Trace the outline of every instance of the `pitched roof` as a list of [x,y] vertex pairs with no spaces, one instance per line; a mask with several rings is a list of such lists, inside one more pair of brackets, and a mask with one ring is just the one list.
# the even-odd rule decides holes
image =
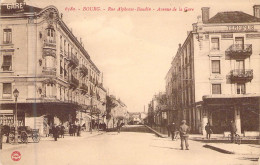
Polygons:
[[260,18],[255,17],[246,13],[239,11],[230,11],[226,12],[220,12],[216,14],[216,15],[209,19],[210,20],[206,23],[245,23],[256,22],[260,22]]
[[41,8],[40,8],[32,6],[26,5],[21,9],[7,9],[7,6],[5,5],[1,5],[1,15],[10,15],[22,13],[32,13],[36,12],[37,13],[41,11],[43,9]]

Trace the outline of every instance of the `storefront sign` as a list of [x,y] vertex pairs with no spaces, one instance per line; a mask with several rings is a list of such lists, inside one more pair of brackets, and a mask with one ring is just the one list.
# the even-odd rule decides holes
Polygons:
[[21,3],[9,3],[5,4],[7,9],[10,10],[16,10],[23,9],[26,4],[25,2]]
[[254,31],[254,25],[233,25],[229,26],[226,27],[228,27],[228,31]]

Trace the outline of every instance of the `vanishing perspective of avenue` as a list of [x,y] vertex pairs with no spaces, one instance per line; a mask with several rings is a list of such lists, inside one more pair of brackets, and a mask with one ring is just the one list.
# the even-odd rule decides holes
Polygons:
[[[111,52],[116,52],[116,46],[107,52],[105,44],[114,41],[107,41],[105,35],[118,34],[112,30],[104,35],[104,43],[100,42],[93,48],[93,43],[85,42],[83,37],[76,35],[83,33],[72,30],[66,20],[76,19],[62,13],[67,11],[46,1],[45,7],[34,5],[38,2],[15,0],[11,3],[1,1],[0,29],[0,164],[7,165],[13,164],[40,165],[57,164],[122,165],[154,165],[189,164],[193,165],[212,164],[220,165],[253,164],[259,164],[260,148],[259,122],[260,95],[260,4],[243,3],[252,11],[237,11],[235,7],[225,11],[216,11],[213,6],[209,7],[203,5],[196,8],[185,8],[184,12],[194,12],[200,9],[200,16],[195,16],[192,23],[183,19],[183,24],[189,24],[190,29],[185,29],[188,33],[179,35],[184,36],[185,40],[175,40],[177,49],[171,49],[171,60],[167,61],[170,67],[164,73],[164,90],[150,87],[139,73],[128,71],[127,66],[130,62],[122,60],[121,69],[108,68],[102,70],[106,64],[112,61],[109,57]],[[129,20],[144,16],[132,13],[141,12],[157,12],[154,6],[147,7],[129,6],[132,10],[126,17],[125,26],[121,21],[119,26],[124,30],[135,24]],[[94,32],[111,25],[104,18],[110,18],[102,15],[92,20]],[[103,56],[101,61],[93,60],[93,49],[97,49]],[[88,12],[116,12],[111,5],[107,10],[103,7],[98,7],[98,10]],[[136,62],[131,65],[140,65],[144,68],[149,65],[134,55]],[[120,70],[126,76],[133,77],[132,81],[125,81],[119,77]],[[142,102],[139,98],[147,96],[146,90],[154,92],[146,102]],[[143,107],[135,110],[132,105],[138,98]],[[115,86],[124,86],[124,91],[118,92],[111,90]],[[141,46],[129,51],[138,52],[134,49],[147,49],[146,45],[140,41]],[[116,22],[120,19],[113,13],[110,20]],[[143,82],[146,88],[136,85],[133,81]],[[125,34],[131,31],[125,30],[120,37],[123,43]],[[149,35],[154,35],[152,26],[142,32],[151,30]],[[155,46],[150,46],[148,50],[157,51]],[[149,40],[151,45],[161,41]],[[89,20],[85,19],[77,25],[82,25]],[[148,77],[157,72],[145,73]],[[109,76],[117,80],[109,82]],[[111,64],[120,63],[121,58]],[[146,61],[154,60],[152,56]],[[134,11],[137,7],[141,11]],[[97,21],[104,21],[101,25]],[[159,31],[158,26],[154,31]],[[162,62],[158,59],[156,63]]]

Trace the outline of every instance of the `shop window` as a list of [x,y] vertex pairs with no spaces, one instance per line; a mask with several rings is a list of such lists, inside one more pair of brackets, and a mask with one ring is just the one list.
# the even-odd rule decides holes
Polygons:
[[237,94],[245,94],[246,92],[245,88],[245,84],[237,84]]
[[219,38],[211,38],[211,50],[219,50]]
[[212,84],[212,94],[221,94],[221,84]]
[[220,60],[213,60],[211,61],[212,69],[212,73],[215,73],[220,74]]
[[4,29],[3,32],[4,33],[3,36],[3,42],[4,44],[8,44],[12,43],[12,30],[10,29]]
[[3,98],[11,98],[12,96],[12,88],[11,83],[3,83]]

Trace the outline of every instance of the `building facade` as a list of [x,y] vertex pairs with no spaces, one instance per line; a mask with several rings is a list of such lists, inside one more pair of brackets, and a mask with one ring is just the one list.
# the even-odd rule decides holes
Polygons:
[[[55,6],[48,6],[42,9],[23,4],[19,9],[8,8],[8,4],[2,4],[1,8],[0,25],[0,36],[1,40],[0,55],[0,96],[1,124],[8,125],[13,123],[13,113],[15,109],[15,103],[13,93],[13,89],[18,89],[19,93],[18,102],[18,120],[19,125],[23,125],[40,128],[41,133],[46,125],[65,123],[78,121],[83,119],[76,119],[77,113],[81,111],[84,113],[89,112],[91,107],[96,106],[104,115],[105,107],[106,91],[103,86],[100,70],[94,64],[81,41],[76,38],[72,32],[62,20],[62,13],[61,15]],[[7,121],[6,117],[11,119]],[[82,123],[88,121],[81,121]]]
[[169,119],[179,123],[181,119],[186,119],[191,127],[193,132],[205,133],[205,126],[208,122],[212,125],[214,133],[222,133],[229,130],[229,124],[232,119],[235,123],[239,134],[254,131],[259,131],[259,111],[260,85],[260,70],[259,66],[260,60],[260,5],[255,5],[253,8],[254,15],[250,15],[243,12],[237,11],[219,12],[210,19],[210,9],[206,7],[202,7],[202,17],[198,17],[198,22],[193,24],[193,30],[189,33],[183,45],[179,44],[179,48],[174,58],[170,69],[166,76],[166,90],[168,104],[173,117]]

